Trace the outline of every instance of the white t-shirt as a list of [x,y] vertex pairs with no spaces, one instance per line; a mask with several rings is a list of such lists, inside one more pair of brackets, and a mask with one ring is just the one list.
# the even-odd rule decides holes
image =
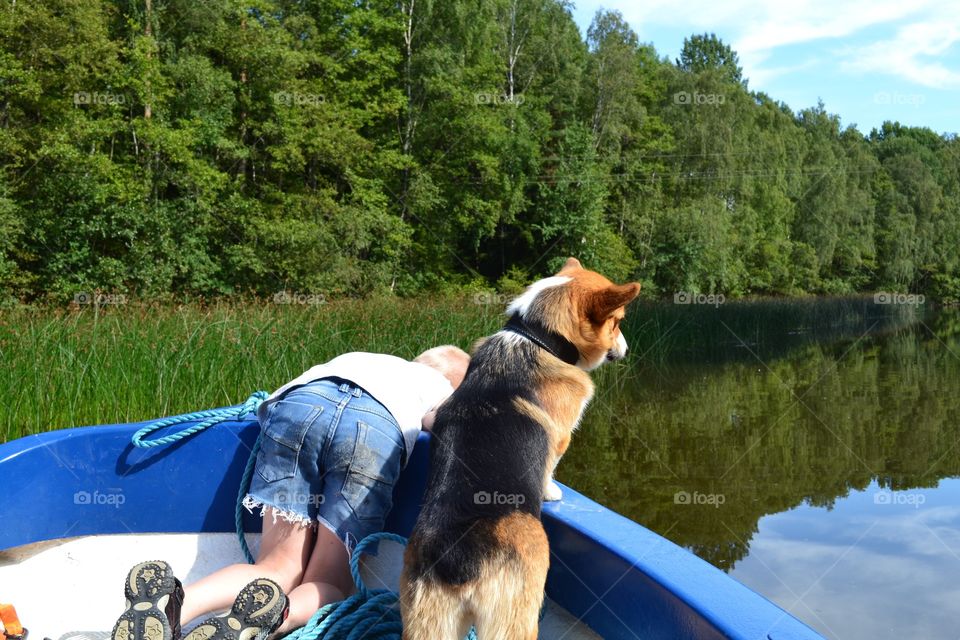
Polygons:
[[363,389],[384,406],[396,420],[402,432],[408,461],[420,431],[423,416],[445,399],[453,392],[452,385],[440,372],[426,365],[405,360],[392,355],[362,352],[351,352],[339,356],[324,364],[315,366],[275,391],[259,407],[258,416],[262,422],[265,418],[268,406],[277,401],[282,394],[291,389],[326,377],[338,377],[352,382]]

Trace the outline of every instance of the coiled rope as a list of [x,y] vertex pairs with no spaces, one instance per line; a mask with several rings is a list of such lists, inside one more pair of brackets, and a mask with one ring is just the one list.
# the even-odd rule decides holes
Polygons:
[[[301,628],[286,636],[284,640],[382,640],[401,640],[402,624],[397,594],[389,589],[368,589],[362,581],[359,568],[360,560],[369,547],[385,540],[406,544],[407,539],[394,533],[382,532],[368,535],[356,545],[350,559],[350,569],[357,591],[345,600],[325,605]],[[471,628],[465,640],[477,640],[475,629]]]

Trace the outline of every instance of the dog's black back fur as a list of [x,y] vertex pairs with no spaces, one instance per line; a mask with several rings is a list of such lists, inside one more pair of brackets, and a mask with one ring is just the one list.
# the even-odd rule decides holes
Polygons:
[[424,503],[414,530],[416,552],[411,568],[414,575],[437,578],[451,585],[463,584],[477,577],[483,561],[493,553],[503,553],[495,544],[491,530],[500,517],[520,510],[540,518],[549,439],[541,425],[515,408],[513,402],[517,397],[536,403],[531,384],[535,377],[539,347],[525,340],[511,340],[497,333],[484,342],[473,356],[464,381],[438,411],[435,419],[431,447],[431,469]]

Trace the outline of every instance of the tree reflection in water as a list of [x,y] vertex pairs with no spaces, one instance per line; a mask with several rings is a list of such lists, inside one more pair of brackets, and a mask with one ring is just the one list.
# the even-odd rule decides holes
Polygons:
[[831,508],[834,501],[877,481],[882,488],[899,489],[935,486],[939,479],[960,474],[960,432],[960,317],[954,309],[936,312],[857,299],[729,304],[717,308],[675,305],[641,306],[631,310],[625,331],[633,349],[626,362],[598,371],[596,396],[559,470],[558,478],[592,498],[680,544],[727,572],[747,554],[760,517],[806,504]]

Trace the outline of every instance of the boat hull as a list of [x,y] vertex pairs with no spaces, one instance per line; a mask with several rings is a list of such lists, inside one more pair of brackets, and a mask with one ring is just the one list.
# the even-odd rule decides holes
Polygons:
[[[4,487],[0,510],[0,550],[43,541],[92,535],[158,533],[212,533],[233,531],[236,503],[242,474],[260,428],[252,415],[245,420],[221,423],[182,441],[154,449],[139,449],[131,445],[131,435],[145,423],[76,428],[33,435],[0,446],[0,486]],[[794,640],[822,638],[817,633],[769,601],[677,545],[565,486],[563,501],[544,505],[543,521],[551,543],[551,562],[546,595],[607,639],[693,639]],[[429,435],[423,433],[394,493],[394,507],[388,519],[387,530],[408,536],[416,518],[428,472]],[[244,531],[260,531],[260,516],[243,513]]]

